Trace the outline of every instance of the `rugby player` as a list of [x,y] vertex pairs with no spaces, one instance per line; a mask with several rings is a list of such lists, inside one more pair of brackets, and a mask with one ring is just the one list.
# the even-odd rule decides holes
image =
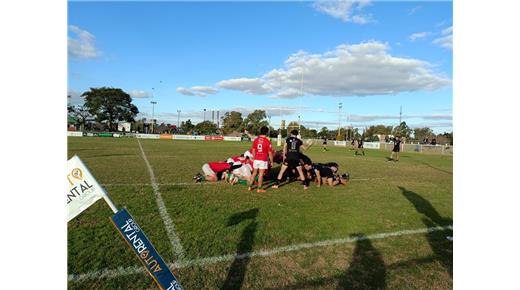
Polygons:
[[252,185],[254,181],[256,176],[258,175],[258,183],[257,192],[265,192],[265,189],[262,188],[263,178],[265,172],[269,167],[268,159],[272,165],[273,163],[273,152],[272,145],[267,136],[269,132],[269,128],[266,126],[262,126],[260,129],[260,134],[253,142],[252,148],[250,150],[253,156],[253,171],[248,183],[249,186],[247,190],[252,191]]
[[298,173],[304,189],[308,189],[308,183],[304,175],[300,161],[300,147],[306,149],[305,145],[302,147],[303,143],[300,139],[296,137],[298,134],[298,130],[293,130],[290,132],[291,136],[286,139],[286,144],[285,142],[283,151],[284,155],[284,160],[282,164],[281,169],[279,173],[276,181],[272,188],[278,188],[284,174],[287,169],[296,169]]

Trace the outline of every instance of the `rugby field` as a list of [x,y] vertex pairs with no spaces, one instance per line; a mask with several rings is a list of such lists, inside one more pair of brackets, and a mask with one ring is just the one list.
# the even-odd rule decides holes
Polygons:
[[[351,182],[346,186],[316,188],[313,183],[307,192],[296,182],[263,193],[249,192],[245,186],[220,183],[208,184],[193,184],[191,178],[205,162],[222,160],[245,151],[252,143],[244,142],[151,140],[128,138],[68,137],[68,158],[78,155],[108,192],[117,206],[127,208],[186,289],[363,289],[372,288],[427,289],[452,289],[452,242],[445,237],[452,235],[452,156],[403,153],[399,162],[386,162],[390,152],[366,149],[366,156],[356,156],[349,148],[329,146],[329,151],[323,152],[318,144],[305,153],[315,162],[336,161],[340,166],[340,172],[350,172]],[[108,219],[113,213],[101,199],[68,224],[68,284],[70,289],[155,289],[155,284]]]

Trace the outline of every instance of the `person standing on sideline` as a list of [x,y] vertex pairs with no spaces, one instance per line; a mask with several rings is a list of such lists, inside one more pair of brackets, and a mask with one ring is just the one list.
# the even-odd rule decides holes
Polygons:
[[[387,161],[399,161],[399,155],[401,144],[402,139],[398,136],[393,139],[394,142],[394,146],[389,160]],[[395,154],[396,158],[394,160],[394,156]]]
[[296,137],[298,134],[298,130],[293,130],[290,132],[291,136],[286,139],[286,144],[285,142],[283,151],[284,155],[284,160],[282,164],[281,169],[279,173],[276,181],[272,188],[278,188],[281,181],[284,173],[288,168],[291,170],[296,169],[298,173],[304,189],[308,189],[308,183],[304,175],[302,167],[300,163],[300,147],[306,149],[308,148],[304,146],[302,147],[303,143],[300,139]]
[[356,147],[355,156],[359,155],[358,154],[358,151],[361,150],[363,157],[365,154],[363,146],[364,140],[363,142],[363,137],[360,137],[358,140],[357,149]]
[[258,183],[257,192],[265,192],[265,189],[262,188],[264,173],[268,168],[268,159],[273,165],[273,154],[272,145],[267,136],[269,128],[263,125],[260,129],[260,134],[253,142],[252,148],[250,150],[253,156],[253,171],[248,183],[248,190],[251,191],[253,183],[257,174],[258,174]]
[[327,146],[327,138],[325,135],[323,138],[323,142],[322,144],[323,148],[323,152],[328,151]]

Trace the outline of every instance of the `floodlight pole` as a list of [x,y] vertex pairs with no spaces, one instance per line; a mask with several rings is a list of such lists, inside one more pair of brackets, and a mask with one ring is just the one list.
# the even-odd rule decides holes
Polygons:
[[177,110],[178,115],[178,119],[177,130],[181,129],[180,128],[180,116],[181,110]]
[[152,101],[150,102],[152,105],[152,135],[154,132],[154,105],[158,103],[156,101]]
[[342,102],[338,103],[338,131],[337,138],[339,138],[341,129],[341,115],[342,103],[340,103]]
[[203,112],[203,121],[205,121],[205,116],[206,110],[204,107]]

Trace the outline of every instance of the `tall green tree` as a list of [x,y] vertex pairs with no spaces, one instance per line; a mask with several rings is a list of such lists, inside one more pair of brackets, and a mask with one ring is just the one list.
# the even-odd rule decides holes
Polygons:
[[318,134],[319,137],[321,138],[326,137],[328,138],[329,131],[327,127],[322,127],[319,133]]
[[394,127],[392,134],[396,136],[404,137],[408,140],[409,139],[412,132],[412,129],[407,125],[405,121],[402,121],[399,126]]
[[77,125],[79,125],[79,129],[80,131],[84,131],[87,118],[91,118],[92,116],[89,112],[88,108],[85,107],[85,105],[69,105],[68,108],[68,116],[73,117],[76,121]]
[[267,118],[266,113],[264,110],[255,110],[247,116],[244,120],[244,125],[249,131],[251,133],[254,135],[259,135],[260,128],[263,126],[268,126],[268,121],[265,119]]
[[230,112],[226,112],[222,118],[222,129],[224,134],[227,134],[236,131],[240,132],[243,131],[244,127],[244,121],[240,112],[232,111]]
[[415,128],[413,129],[414,137],[413,139],[420,142],[421,141],[426,137],[430,138],[433,134],[433,130],[427,127],[423,127],[425,128]]
[[185,121],[181,122],[180,128],[182,132],[186,134],[191,132],[195,127],[195,124],[194,126],[189,118],[188,120],[184,122]]
[[92,88],[88,91],[84,93],[80,96],[84,97],[85,102],[84,106],[88,109],[89,113],[95,116],[97,122],[106,122],[109,129],[114,131],[117,130],[117,122],[122,121],[133,122],[135,117],[139,112],[138,108],[132,104],[132,97],[120,88],[102,87],[100,88]]
[[209,121],[204,121],[197,124],[196,124],[194,129],[200,134],[215,134],[217,128],[216,124],[208,120]]

